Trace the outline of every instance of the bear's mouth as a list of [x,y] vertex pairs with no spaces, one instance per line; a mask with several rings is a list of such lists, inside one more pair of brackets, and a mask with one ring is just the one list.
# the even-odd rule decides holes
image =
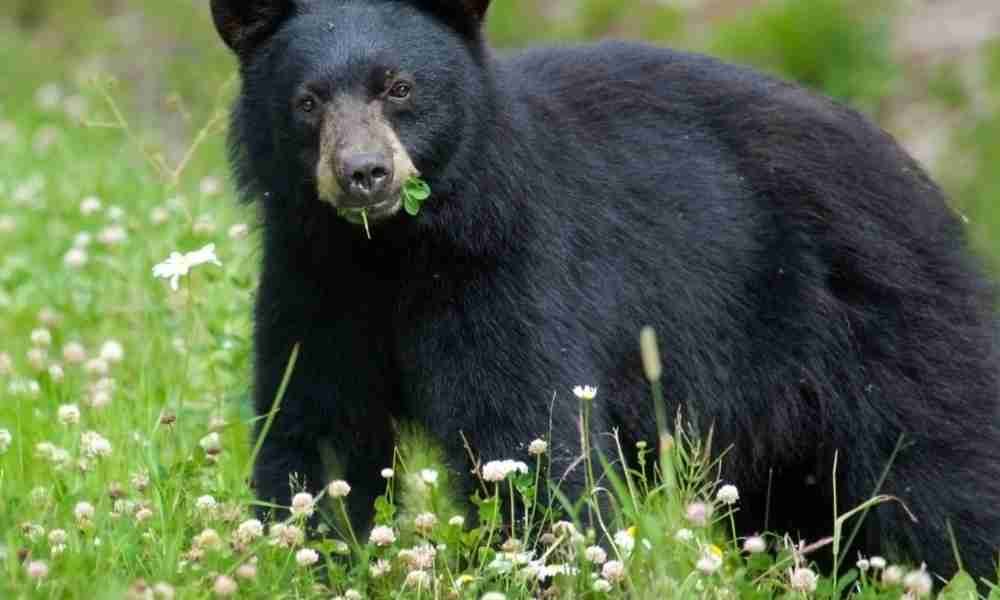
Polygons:
[[356,225],[365,226],[365,219],[369,224],[385,220],[393,216],[401,210],[403,203],[401,194],[397,193],[391,195],[386,200],[367,207],[348,208],[340,207],[337,210],[339,216],[349,222]]

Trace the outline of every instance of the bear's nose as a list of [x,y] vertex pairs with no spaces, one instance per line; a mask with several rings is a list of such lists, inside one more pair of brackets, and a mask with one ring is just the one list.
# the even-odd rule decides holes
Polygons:
[[351,203],[363,207],[380,202],[384,193],[388,190],[393,178],[392,164],[385,156],[374,153],[360,153],[344,157],[342,167],[345,187]]

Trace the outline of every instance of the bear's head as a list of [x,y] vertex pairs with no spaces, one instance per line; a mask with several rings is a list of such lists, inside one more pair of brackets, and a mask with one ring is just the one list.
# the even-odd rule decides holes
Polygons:
[[211,0],[212,14],[220,36],[238,57],[243,86],[233,114],[232,144],[238,179],[249,197],[261,196],[285,203],[327,203],[349,222],[360,223],[362,212],[372,224],[392,218],[402,209],[402,185],[411,177],[423,176],[430,181],[446,167],[470,135],[467,129],[487,87],[481,26],[490,0]]

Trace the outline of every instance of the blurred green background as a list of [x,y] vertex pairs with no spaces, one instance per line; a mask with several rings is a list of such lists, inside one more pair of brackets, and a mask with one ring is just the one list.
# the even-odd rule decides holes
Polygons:
[[[606,37],[631,37],[705,52],[772,71],[849,102],[876,119],[926,165],[949,192],[957,210],[967,217],[974,238],[986,249],[993,265],[1000,265],[1000,207],[1000,72],[1000,1],[983,0],[495,0],[490,16],[490,37],[497,46],[514,47],[531,43],[569,43]],[[0,119],[24,120],[24,107],[46,101],[46,94],[76,99],[75,110],[88,111],[85,121],[106,118],[106,110],[88,82],[95,76],[112,75],[121,83],[115,91],[137,132],[149,146],[175,162],[207,120],[221,109],[235,89],[232,58],[217,40],[208,15],[208,0],[6,0],[0,8],[0,61],[5,71],[0,98]],[[215,134],[190,168],[205,174],[225,173],[221,136]],[[121,160],[139,160],[123,148]]]

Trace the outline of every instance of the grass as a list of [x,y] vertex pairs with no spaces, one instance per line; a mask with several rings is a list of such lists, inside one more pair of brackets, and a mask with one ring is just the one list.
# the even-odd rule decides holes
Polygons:
[[[608,509],[591,519],[587,509],[537,494],[549,474],[543,441],[526,440],[520,455],[482,458],[511,461],[485,464],[475,504],[480,523],[466,522],[464,500],[450,495],[447,473],[436,467],[434,448],[414,432],[405,436],[377,507],[377,539],[338,527],[344,486],[334,486],[321,498],[299,498],[299,511],[321,510],[334,515],[328,540],[302,540],[299,521],[268,530],[251,521],[252,494],[246,483],[254,450],[249,443],[250,318],[258,255],[254,211],[234,202],[225,174],[222,114],[232,93],[230,63],[195,5],[147,11],[152,32],[163,23],[191,23],[187,46],[159,39],[140,61],[145,77],[127,77],[131,64],[112,58],[137,49],[111,26],[99,25],[74,12],[68,20],[94,34],[69,38],[31,37],[0,25],[0,58],[9,72],[0,110],[0,431],[0,485],[0,598],[207,598],[227,595],[266,598],[501,598],[557,597],[564,598],[898,598],[925,579],[913,566],[882,565],[873,557],[836,579],[819,575],[791,542],[769,534],[754,540],[733,540],[729,534],[739,503],[717,478],[718,459],[705,453],[706,444],[675,423],[662,457],[643,449],[641,467],[620,480],[603,477],[601,464],[587,464],[594,505]],[[997,181],[988,167],[995,119],[987,112],[961,141],[982,157],[961,201],[991,233],[997,213],[986,200]],[[174,252],[194,252],[211,244],[220,264],[200,264],[178,280],[178,290],[151,270]],[[606,20],[624,18],[613,3],[593,1],[568,37],[598,31]],[[969,580],[959,577],[941,598],[969,598]],[[512,511],[526,516],[512,532],[501,523]],[[675,11],[663,11],[664,32],[676,27]],[[616,543],[594,546],[604,536]]]

